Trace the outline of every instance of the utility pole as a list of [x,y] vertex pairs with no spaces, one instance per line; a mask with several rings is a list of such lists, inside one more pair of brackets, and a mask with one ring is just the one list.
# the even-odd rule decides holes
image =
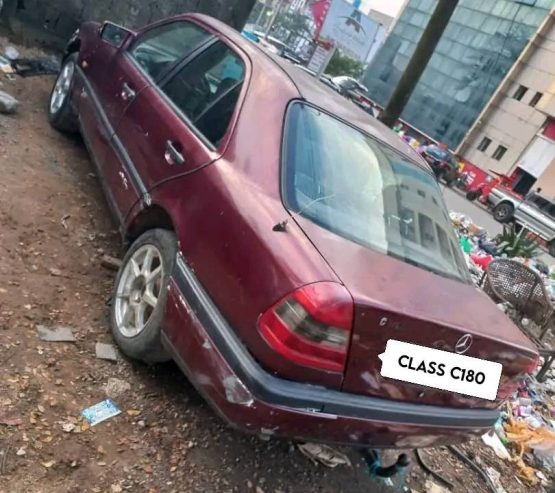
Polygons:
[[255,23],[256,26],[262,26],[262,24],[261,24],[266,13],[266,7],[267,9],[266,0],[262,0],[260,3],[262,4],[258,17]]
[[387,105],[379,118],[383,123],[390,127],[393,127],[403,111],[434,52],[458,4],[458,0],[438,0],[438,3],[426,28],[423,33],[414,53],[411,58]]
[[270,22],[266,30],[265,35],[265,39],[269,36],[277,18],[285,2],[285,0],[277,0],[277,3],[275,7],[274,6],[274,11]]

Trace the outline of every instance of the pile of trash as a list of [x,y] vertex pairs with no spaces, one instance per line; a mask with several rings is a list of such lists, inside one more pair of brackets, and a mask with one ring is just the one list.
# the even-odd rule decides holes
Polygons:
[[[482,437],[482,441],[493,450],[499,458],[513,463],[520,478],[530,485],[548,484],[547,474],[555,475],[555,370],[551,369],[544,383],[540,383],[532,376],[527,377],[508,404],[492,431]],[[488,265],[496,258],[508,257],[503,238],[491,238],[485,229],[477,225],[467,215],[451,211],[450,217],[471,275],[476,285],[480,285]],[[538,273],[543,280],[548,293],[555,299],[555,266],[547,266],[538,259],[511,255],[511,260],[520,262]]]
[[545,486],[555,477],[555,375],[551,374],[551,378],[543,384],[538,383],[533,377],[529,377],[522,385],[502,413],[493,430],[489,433],[482,436],[482,441],[493,450],[500,459],[511,462],[515,467],[519,478],[531,485],[536,485],[540,483]]
[[[508,258],[507,250],[510,250],[503,238],[491,238],[487,230],[475,224],[469,216],[456,212],[451,212],[450,217],[454,228],[459,240],[459,244],[463,253],[474,283],[479,286],[489,264],[496,258]],[[548,266],[540,260],[533,257],[529,258],[517,254],[510,256],[511,260],[520,262],[538,273],[543,280],[548,294],[555,300],[555,266]],[[526,250],[527,244],[519,250],[515,250],[515,254]],[[517,234],[514,239],[523,242],[524,237],[520,238]],[[531,240],[526,240],[531,244]]]
[[[53,56],[36,58],[28,58],[22,57],[19,51],[12,46],[7,46],[0,55],[0,74],[10,81],[14,81],[17,76],[25,77],[45,75],[54,75],[58,73],[61,65],[60,60]],[[19,101],[7,92],[0,90],[0,114],[13,114],[17,112],[19,107]]]
[[0,72],[4,73],[8,79],[13,78],[14,74],[24,77],[46,75],[55,75],[59,72],[61,64],[58,58],[53,56],[49,57],[33,58],[24,58],[16,48],[12,46],[7,46],[4,50],[4,54],[0,56]]

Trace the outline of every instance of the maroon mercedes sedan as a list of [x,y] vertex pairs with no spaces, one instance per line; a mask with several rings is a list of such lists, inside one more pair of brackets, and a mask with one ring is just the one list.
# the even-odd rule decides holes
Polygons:
[[[85,23],[71,40],[49,104],[49,121],[60,130],[81,132],[129,249],[116,279],[111,314],[112,333],[124,354],[150,363],[174,359],[203,396],[230,424],[254,433],[375,447],[417,447],[457,442],[488,429],[497,419],[500,406],[538,361],[534,347],[491,301],[471,284],[439,188],[428,165],[390,130],[301,70],[265,52],[222,23],[203,15],[182,15],[133,32],[112,24]],[[460,393],[381,376],[380,355],[390,340],[502,364],[502,372],[495,400],[472,397],[461,387]]]

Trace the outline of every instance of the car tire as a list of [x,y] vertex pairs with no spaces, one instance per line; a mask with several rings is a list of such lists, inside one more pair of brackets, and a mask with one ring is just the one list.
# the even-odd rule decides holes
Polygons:
[[78,133],[78,120],[71,103],[71,95],[73,90],[75,70],[77,66],[79,55],[78,53],[73,53],[65,59],[50,95],[48,106],[48,116],[50,124],[57,130],[67,133]]
[[466,193],[466,199],[472,202],[474,201],[481,196],[481,191],[470,191]]
[[178,248],[175,233],[162,229],[154,229],[145,233],[134,242],[125,256],[115,281],[110,314],[112,333],[117,344],[124,354],[132,358],[149,363],[159,363],[171,360],[161,341],[161,332],[171,273],[174,266]]
[[501,223],[506,223],[511,221],[513,217],[514,211],[514,207],[511,203],[504,202],[494,207],[492,213],[495,220]]
[[552,241],[547,244],[549,254],[553,257],[555,257],[555,240],[552,240]]

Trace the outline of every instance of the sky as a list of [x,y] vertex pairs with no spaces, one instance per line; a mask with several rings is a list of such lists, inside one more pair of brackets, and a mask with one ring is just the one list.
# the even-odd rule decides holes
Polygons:
[[363,0],[363,10],[370,9],[376,10],[382,12],[391,16],[396,17],[400,11],[404,3],[404,0]]

